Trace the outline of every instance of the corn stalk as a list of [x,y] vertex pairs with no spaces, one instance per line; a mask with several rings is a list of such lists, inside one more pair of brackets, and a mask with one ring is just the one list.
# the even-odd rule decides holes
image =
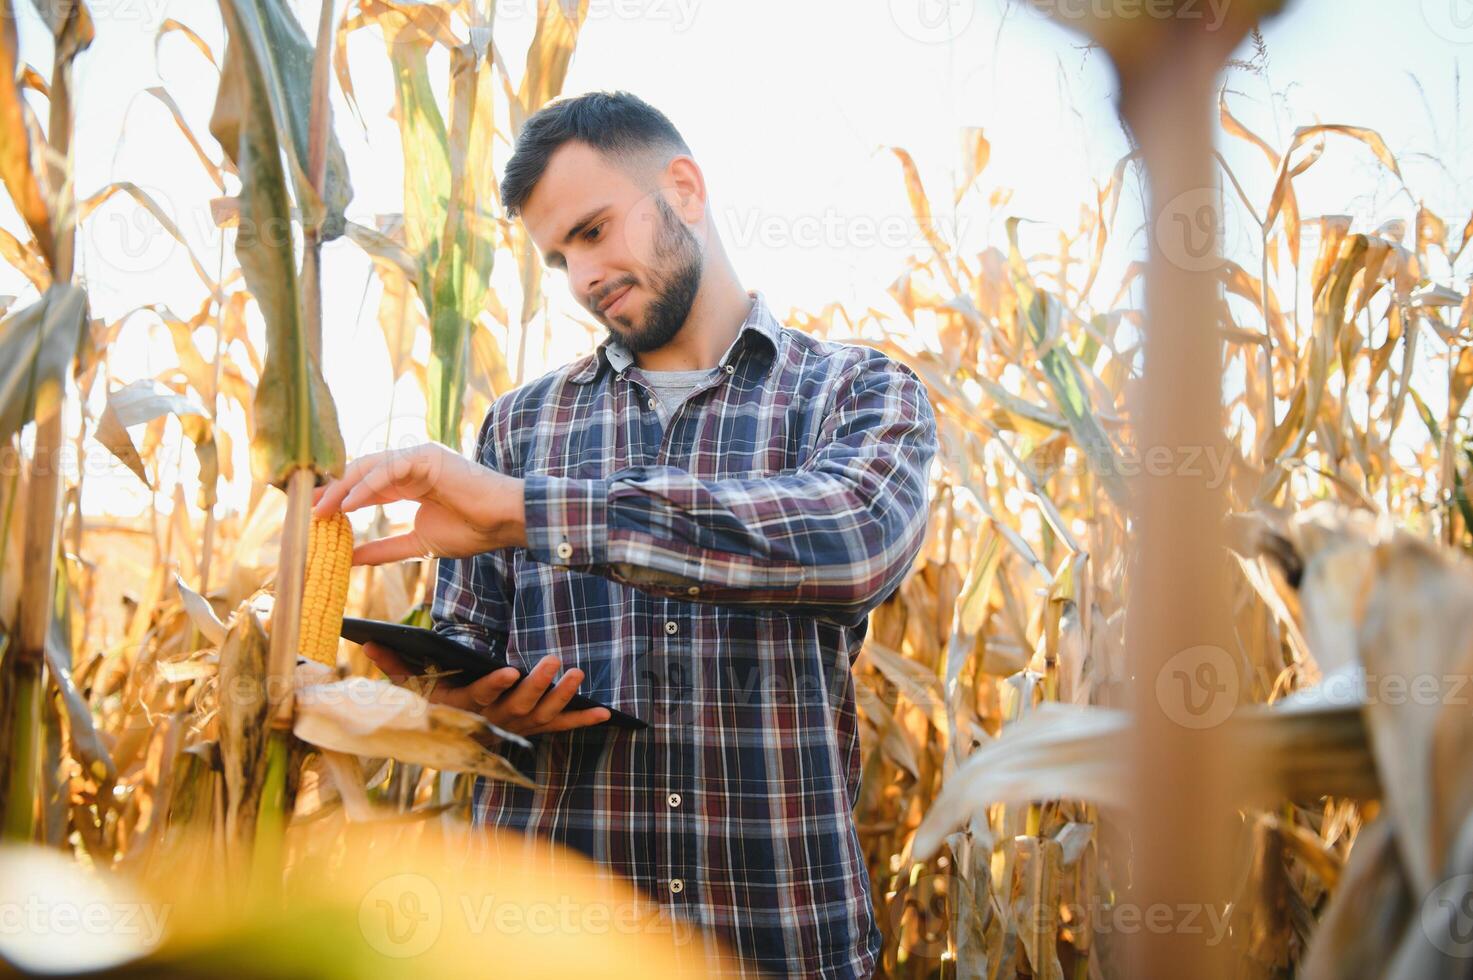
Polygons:
[[0,771],[4,771],[3,831],[11,839],[28,839],[35,834],[34,813],[39,791],[42,701],[45,690],[45,642],[54,615],[56,563],[66,376],[81,343],[87,320],[85,294],[67,284],[72,277],[75,234],[75,209],[71,183],[71,69],[73,60],[93,39],[92,21],[85,4],[42,4],[38,10],[52,32],[54,44],[47,140],[38,150],[45,167],[40,174],[33,168],[32,143],[17,79],[18,52],[14,13],[9,0],[0,7],[0,131],[5,147],[0,153],[0,174],[34,236],[34,252],[46,260],[50,288],[36,306],[7,320],[0,340],[18,359],[9,362],[0,438],[7,444],[23,425],[34,420],[36,432],[26,506],[23,559],[29,572],[22,584],[13,638],[0,665],[9,724],[4,727],[8,743]]

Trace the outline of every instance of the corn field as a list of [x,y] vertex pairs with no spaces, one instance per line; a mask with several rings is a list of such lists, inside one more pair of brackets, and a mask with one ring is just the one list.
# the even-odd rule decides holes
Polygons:
[[[874,612],[856,672],[864,767],[855,815],[885,944],[880,977],[1126,977],[1138,937],[1169,933],[1212,947],[1234,976],[1467,976],[1473,798],[1458,775],[1473,725],[1462,690],[1473,669],[1473,481],[1471,217],[1430,212],[1382,136],[1347,119],[1305,126],[1280,146],[1247,129],[1215,74],[1231,50],[1203,50],[1201,125],[1260,153],[1273,192],[1259,200],[1206,144],[1210,192],[1156,193],[1151,249],[1097,302],[1106,256],[1130,253],[1142,230],[1117,219],[1122,200],[1174,166],[1149,121],[1165,38],[1106,24],[1088,38],[1116,63],[1137,148],[1105,174],[1075,229],[1045,229],[1014,212],[990,173],[987,135],[967,129],[958,186],[926,187],[911,153],[893,147],[896,200],[906,201],[927,241],[887,287],[894,308],[791,310],[787,325],[814,336],[874,346],[910,364],[925,382],[940,426],[926,544],[902,587]],[[155,41],[187,41],[219,84],[210,118],[188,118],[166,86],[153,91],[218,192],[206,207],[227,244],[189,259],[208,297],[192,311],[152,302],[112,321],[92,316],[76,236],[111,197],[129,196],[186,250],[186,238],[139,184],[73,185],[71,72],[96,32],[86,3],[34,4],[55,42],[48,72],[18,47],[14,0],[1,0],[0,173],[17,221],[0,227],[0,256],[27,284],[0,302],[0,509],[5,555],[0,571],[0,904],[33,886],[171,910],[155,935],[61,950],[0,930],[0,956],[15,969],[146,976],[226,972],[344,977],[484,973],[488,938],[448,924],[433,947],[397,959],[361,917],[361,902],[399,875],[430,886],[425,902],[496,891],[625,907],[634,901],[617,883],[572,884],[533,864],[487,876],[467,857],[473,778],[524,780],[496,751],[505,732],[388,682],[349,642],[330,664],[300,663],[310,493],[349,461],[323,368],[321,246],[343,237],[367,254],[383,291],[377,317],[395,380],[412,375],[423,394],[428,438],[465,449],[494,398],[524,379],[528,338],[584,329],[545,312],[541,262],[524,229],[501,212],[494,167],[526,117],[562,93],[589,0],[541,0],[526,56],[499,46],[489,4],[474,2],[220,0],[227,44],[213,47],[187,20],[165,20]],[[1176,479],[1215,495],[1222,520],[1171,528],[1178,559],[1200,543],[1223,617],[1221,641],[1172,652],[1144,673],[1127,614],[1164,538],[1141,532],[1141,493]],[[1163,309],[1142,286],[1162,269],[1194,282],[1207,359],[1190,368],[1221,380],[1217,438],[1171,443],[1152,428],[1150,325]],[[328,92],[357,109],[345,44],[357,32],[383,40],[382,74],[392,82],[404,175],[402,208],[366,227],[344,216],[354,194]],[[495,971],[685,972],[643,908],[627,931],[499,934]],[[1332,147],[1404,187],[1408,216],[1370,229],[1343,215],[1302,215],[1298,200]],[[428,626],[435,567],[417,561],[351,570],[347,614]],[[1197,823],[1191,789],[1147,770],[1131,718],[1144,690],[1173,742],[1198,747],[1217,810]],[[71,475],[56,461],[99,445],[134,474],[154,501],[141,521],[83,514],[87,467]],[[1169,904],[1152,930],[1151,869],[1201,850],[1221,857],[1208,900]],[[114,373],[121,336],[142,321],[169,338],[176,360],[140,377]],[[1213,235],[1229,212],[1253,233],[1244,255],[1172,249],[1172,207],[1191,229]],[[1005,232],[978,253],[948,238],[932,214],[956,208],[987,216]],[[185,443],[197,464],[169,486],[160,458]],[[1242,3],[1239,37],[1280,5]],[[495,263],[517,270],[515,296],[490,288]],[[221,494],[249,466],[249,494],[236,506]],[[1187,603],[1183,590],[1152,588],[1150,602]],[[1163,801],[1142,824],[1140,785]],[[380,507],[371,535],[400,530]]]

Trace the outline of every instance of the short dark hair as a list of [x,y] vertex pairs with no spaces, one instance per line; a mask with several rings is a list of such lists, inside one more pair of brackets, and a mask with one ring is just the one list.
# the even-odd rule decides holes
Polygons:
[[664,114],[633,94],[623,91],[598,91],[550,102],[527,119],[516,138],[514,152],[506,164],[500,188],[502,203],[510,217],[517,217],[544,171],[552,154],[568,141],[578,140],[614,159],[633,164],[654,148],[674,153],[692,154],[683,137]]

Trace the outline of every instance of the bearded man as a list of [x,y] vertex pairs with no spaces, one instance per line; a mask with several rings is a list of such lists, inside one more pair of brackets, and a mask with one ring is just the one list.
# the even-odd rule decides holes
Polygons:
[[[629,880],[678,922],[699,925],[702,942],[723,941],[753,975],[868,977],[881,950],[866,864],[852,816],[861,777],[852,665],[865,636],[869,612],[896,590],[918,554],[926,528],[928,473],[936,448],[935,420],[924,387],[912,370],[869,347],[824,341],[779,323],[761,292],[742,287],[714,226],[704,174],[667,116],[628,92],[598,92],[552,102],[525,121],[501,183],[502,203],[577,299],[609,332],[595,351],[497,398],[480,428],[473,461],[435,444],[363,456],[317,496],[318,515],[401,499],[420,501],[413,531],[358,546],[354,562],[370,564],[428,555],[441,557],[433,613],[436,630],[516,666],[434,695],[528,737],[532,747],[508,746],[506,757],[539,786],[480,780],[474,806],[476,822],[574,849]],[[639,730],[610,726],[605,708],[565,709],[576,692],[649,722]],[[392,650],[368,644],[371,659],[398,681],[410,673]]]

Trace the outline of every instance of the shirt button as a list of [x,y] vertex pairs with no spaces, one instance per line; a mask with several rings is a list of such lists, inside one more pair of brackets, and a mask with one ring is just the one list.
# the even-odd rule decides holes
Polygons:
[[674,808],[679,806],[682,800],[680,793],[672,793],[667,797],[667,801],[670,807]]
[[678,894],[683,891],[684,885],[682,880],[678,878],[672,878],[669,883],[669,889],[671,893]]
[[725,372],[729,375],[734,374],[735,368],[733,364],[727,364],[724,368]]
[[654,410],[656,407],[656,401],[654,398],[650,398],[647,403],[649,409]]
[[674,620],[665,622],[664,628],[667,635],[674,635],[678,633],[678,625]]
[[694,596],[699,594],[699,588],[696,586],[690,586],[687,590],[688,595]]
[[561,542],[556,549],[556,553],[559,558],[568,559],[573,554],[573,547],[567,542]]

